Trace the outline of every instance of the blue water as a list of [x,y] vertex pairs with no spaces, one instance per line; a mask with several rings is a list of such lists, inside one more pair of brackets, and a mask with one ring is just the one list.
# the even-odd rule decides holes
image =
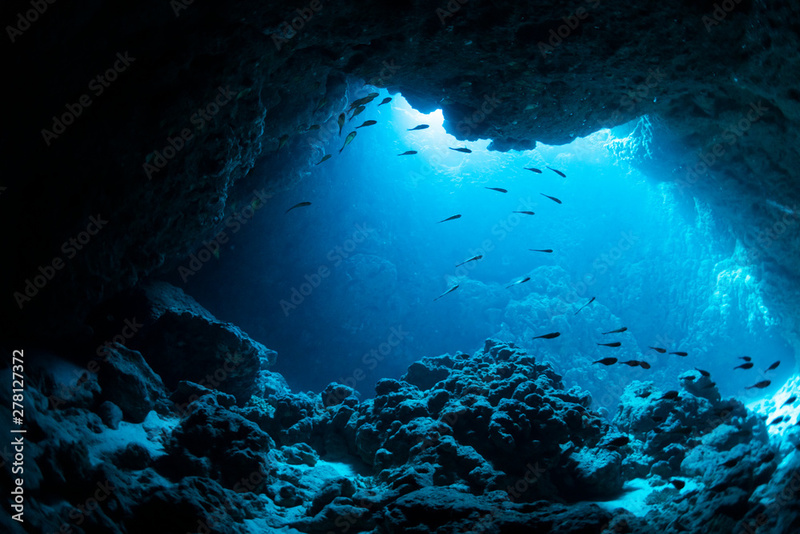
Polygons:
[[[657,182],[616,158],[610,147],[625,140],[635,125],[602,131],[564,146],[539,146],[533,151],[503,153],[488,150],[489,141],[461,142],[444,132],[442,112],[419,114],[398,94],[389,105],[376,106],[386,94],[383,90],[361,115],[346,124],[340,138],[335,117],[319,131],[295,135],[289,143],[312,143],[309,173],[293,189],[274,194],[199,273],[179,284],[222,320],[233,322],[279,354],[275,370],[284,374],[293,389],[319,391],[332,380],[347,383],[369,398],[378,378],[402,376],[409,364],[423,356],[476,351],[488,336],[511,341],[555,365],[568,387],[576,384],[591,391],[597,408],[613,409],[624,387],[634,380],[653,380],[662,388],[679,390],[677,376],[696,367],[709,371],[723,395],[754,399],[776,391],[794,368],[793,353],[762,295],[747,252],[707,207],[674,184]],[[649,362],[651,369],[590,363],[608,356]],[[368,118],[379,123],[359,129],[355,141],[338,153],[348,132]],[[732,370],[742,354],[752,356],[755,367],[749,370]],[[690,353],[687,357],[655,353],[649,346]],[[766,378],[773,382],[767,390],[743,389]],[[554,340],[531,339],[555,330],[562,334]],[[484,257],[456,269],[456,264],[478,255]],[[435,298],[458,283],[458,289],[434,302]],[[284,213],[299,201],[313,204]],[[762,370],[779,359],[780,367],[766,373]],[[621,341],[619,349],[596,344]],[[625,326],[627,333],[601,334]],[[406,131],[424,122],[430,129]],[[471,155],[447,147],[469,147]],[[334,156],[314,167],[324,153]],[[436,222],[459,213],[459,220]],[[554,249],[550,255],[528,249]],[[516,214],[512,211],[534,211],[536,215]],[[593,296],[597,300],[575,314]],[[565,172],[564,179],[546,166]],[[560,198],[561,205],[540,194]],[[527,276],[530,281],[507,288]],[[418,155],[396,155],[414,149]],[[541,175],[523,168],[541,168]],[[508,189],[503,194],[485,187]]]

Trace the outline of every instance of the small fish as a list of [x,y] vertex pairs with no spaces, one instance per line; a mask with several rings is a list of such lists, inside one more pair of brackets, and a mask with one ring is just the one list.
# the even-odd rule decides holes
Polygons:
[[452,150],[464,153],[472,153],[472,150],[469,149],[465,147],[460,147],[456,148],[448,147],[451,151]]
[[386,104],[392,101],[392,97],[385,97],[378,105],[378,106]]
[[353,112],[349,120],[352,121],[354,117],[360,114],[366,109],[364,105],[357,107]]
[[790,397],[783,403],[782,407],[787,405],[792,404],[797,400],[797,396],[796,395],[794,395]]
[[687,352],[683,352],[680,351],[676,352],[670,352],[669,354],[675,355],[683,357],[689,356]]
[[780,365],[780,361],[776,361],[767,368],[766,371],[774,370],[775,369]]
[[462,215],[461,214],[457,214],[440,221],[437,222],[440,223],[444,222],[461,218]]
[[511,213],[516,213],[530,215],[535,215],[535,212],[531,211],[514,211]]
[[303,207],[311,205],[311,202],[301,202],[297,204],[288,209],[285,213],[287,213],[292,210],[299,207]]
[[485,187],[485,189],[496,191],[502,193],[506,193],[509,192],[505,189],[501,188],[489,187]]
[[679,392],[674,390],[670,390],[665,393],[660,399],[673,400],[677,399],[679,394]]
[[280,137],[278,141],[279,141],[278,150],[279,150],[288,143],[289,135],[285,134]]
[[529,249],[529,251],[539,252],[548,254],[553,253],[553,249]]
[[739,358],[744,360],[748,362],[750,362],[752,358],[748,356],[740,356]]
[[771,380],[765,380],[758,382],[752,386],[746,387],[744,388],[746,389],[750,389],[754,388],[763,389],[767,387],[771,384]]
[[552,168],[548,166],[545,167],[554,172],[560,176],[564,178],[566,178],[566,175],[562,172],[553,168]]
[[701,369],[695,368],[695,370],[699,372],[703,377],[710,377],[710,373],[707,371]]
[[769,426],[781,423],[784,421],[784,416],[778,416],[770,422],[768,423],[768,427]]
[[621,346],[621,342],[613,342],[611,343],[597,343],[598,346],[615,347],[619,347]]
[[670,482],[676,489],[680,490],[684,488],[685,486],[685,482],[680,480],[675,479],[671,479]]
[[483,256],[481,255],[477,255],[456,265],[455,267],[458,267],[467,263],[470,262],[482,259]]
[[414,155],[418,153],[418,152],[414,150],[410,150],[403,153],[397,155],[399,156]]
[[340,113],[339,117],[338,115],[337,123],[339,127],[339,135],[341,136],[342,131],[345,121],[346,116],[345,113]]
[[626,436],[622,436],[615,438],[610,441],[606,445],[614,447],[621,447],[627,445],[630,441],[630,439]]
[[514,282],[508,286],[506,286],[506,290],[507,289],[515,285],[518,285],[526,282],[530,280],[530,277],[526,277],[521,280]]
[[588,306],[593,302],[595,301],[596,297],[592,297],[588,302],[576,311],[574,315],[576,315],[583,309]]
[[318,124],[311,124],[313,125],[309,126],[308,131],[310,131],[319,130],[321,126]]
[[747,362],[733,368],[736,369],[749,369],[753,367],[755,365],[751,362]]
[[345,141],[342,147],[339,152],[341,153],[344,148],[352,142],[355,138],[358,132],[354,131],[350,133],[349,133],[345,140]]
[[554,332],[542,335],[533,337],[532,339],[553,339],[558,337],[561,335],[560,332]]
[[541,175],[542,171],[536,168],[525,168],[525,170],[528,170]]
[[650,369],[651,367],[651,366],[648,362],[642,361],[640,361],[638,365],[644,369]]
[[331,158],[333,156],[330,154],[325,154],[318,163],[314,164],[317,165],[318,165]]
[[460,284],[456,284],[456,285],[452,287],[434,299],[434,302],[439,299],[448,294],[458,289],[459,285]]
[[626,327],[621,327],[621,328],[614,330],[602,333],[602,335],[605,335],[618,333],[622,333],[628,330],[628,328]]
[[741,458],[733,458],[722,463],[721,465],[727,468],[731,468],[738,464]]
[[557,198],[541,193],[539,194],[559,204],[562,204],[562,201]]
[[649,348],[658,352],[659,353],[663,354],[666,353],[666,349],[664,349],[662,348],[649,346],[648,348]]
[[637,360],[630,360],[621,362],[619,363],[626,365],[633,367],[639,366],[641,362]]
[[694,381],[695,379],[695,377],[693,376],[687,376],[682,378],[684,380],[690,381]]
[[710,382],[710,383],[702,387],[702,389],[709,389],[716,386],[716,383],[714,382]]
[[322,108],[328,102],[326,98],[322,98],[318,103],[315,108],[314,111],[315,112]]
[[592,364],[596,364],[599,363],[607,366],[615,364],[618,360],[617,358],[609,357],[610,358],[606,358],[592,362]]
[[359,126],[358,126],[354,129],[358,129],[364,127],[370,126],[378,123],[374,120],[367,120]]
[[425,124],[422,124],[418,125],[413,128],[408,129],[408,131],[414,131],[421,130],[429,128],[429,125]]

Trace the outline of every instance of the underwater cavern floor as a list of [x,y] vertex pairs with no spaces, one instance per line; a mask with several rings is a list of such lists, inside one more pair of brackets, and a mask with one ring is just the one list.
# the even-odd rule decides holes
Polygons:
[[[771,441],[764,420],[735,399],[721,399],[709,377],[681,381],[677,398],[649,383],[634,382],[625,390],[612,423],[591,410],[591,395],[577,387],[565,390],[557,369],[511,344],[489,339],[479,352],[425,358],[411,365],[402,380],[384,379],[377,384],[375,398],[360,402],[350,387],[333,384],[320,393],[292,393],[281,376],[269,371],[276,355],[230,324],[220,323],[182,291],[160,283],[149,289],[151,311],[137,333],[152,350],[177,332],[187,341],[167,362],[147,362],[139,352],[109,344],[96,360],[98,374],[44,353],[27,371],[24,532],[160,532],[164,533],[329,532],[499,532],[619,533],[692,532],[793,532],[798,527],[796,490],[800,487],[800,454],[797,431]],[[165,369],[188,365],[197,382],[181,381],[174,373],[158,377],[149,366]],[[21,530],[5,516],[4,531]],[[223,347],[229,358],[214,360]]]

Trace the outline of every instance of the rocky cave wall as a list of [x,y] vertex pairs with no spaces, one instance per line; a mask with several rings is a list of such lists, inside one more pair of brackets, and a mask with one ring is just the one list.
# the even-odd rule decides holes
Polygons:
[[[665,146],[682,148],[675,172],[663,175],[712,203],[759,260],[767,260],[775,301],[789,303],[793,295],[785,291],[800,262],[797,177],[799,93],[797,87],[800,6],[754,1],[680,3],[583,0],[558,3],[493,1],[327,3],[323,0],[296,3],[240,1],[225,5],[178,0],[123,5],[54,3],[34,12],[30,3],[13,1],[4,8],[14,96],[5,112],[2,213],[13,259],[9,275],[3,277],[8,333],[81,337],[83,318],[92,306],[164,268],[216,233],[222,221],[242,204],[292,185],[332,138],[328,126],[345,107],[346,79],[359,79],[400,92],[421,111],[443,108],[447,130],[462,139],[492,138],[494,149],[531,148],[538,142],[557,144],[648,114],[656,126],[619,149],[638,163],[659,166]],[[79,247],[66,244],[86,230]]]

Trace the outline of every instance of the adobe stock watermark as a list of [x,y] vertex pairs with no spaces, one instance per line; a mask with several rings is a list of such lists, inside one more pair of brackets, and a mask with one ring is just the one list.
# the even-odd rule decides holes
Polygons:
[[[65,133],[68,126],[72,124],[82,115],[86,108],[90,107],[94,102],[91,95],[85,92],[74,102],[70,102],[65,105],[65,111],[52,117],[52,122],[50,129],[44,128],[40,132],[47,147],[61,135]],[[99,98],[110,86],[137,58],[130,57],[128,50],[124,53],[116,53],[116,59],[110,68],[92,78],[88,83],[88,89],[95,98]]]
[[[230,237],[225,230],[221,230],[210,241],[203,241],[202,246],[190,255],[187,264],[178,267],[178,273],[182,281],[186,283],[190,277],[198,273],[206,263],[210,261],[213,256],[218,259],[221,246],[228,243]],[[251,202],[241,209],[228,216],[224,222],[224,227],[231,230],[229,234],[234,235],[255,216],[256,211],[262,208],[271,196],[264,188],[260,190],[254,190]]]
[[443,9],[440,7],[435,10],[435,14],[436,14],[442,26],[445,27],[446,25],[446,19],[454,16],[460,10],[462,6],[466,4],[470,0],[449,0]]
[[58,0],[31,0],[29,4],[30,8],[24,11],[18,12],[15,24],[6,26],[6,32],[12,44],[16,42],[16,39],[22,36],[40,17],[46,13],[50,5],[54,4]]
[[790,230],[796,226],[800,217],[800,206],[794,205],[792,209],[783,207],[782,209],[784,216],[767,228],[761,228],[754,234],[753,229],[748,229],[745,234],[745,237],[752,238],[759,247],[760,245],[760,250],[754,247],[747,246],[747,257],[749,262],[755,262],[760,259],[764,252],[768,250]]
[[297,16],[291,19],[291,21],[285,21],[281,24],[279,33],[273,33],[271,37],[275,46],[278,51],[301,31],[305,28],[306,24],[312,20],[323,8],[322,0],[313,0],[305,7],[296,9]]
[[480,109],[475,111],[469,118],[458,122],[456,127],[458,132],[464,136],[468,136],[482,123],[491,115],[496,108],[504,102],[493,93],[492,95],[484,94],[484,100],[480,106]]
[[89,217],[89,222],[84,230],[64,242],[61,247],[62,254],[54,257],[51,261],[37,269],[38,273],[31,278],[26,279],[22,290],[14,292],[12,296],[20,310],[29,302],[55,277],[57,272],[66,267],[66,262],[74,258],[100,231],[108,222],[102,218],[101,214]]
[[730,13],[734,11],[743,0],[724,0],[720,2],[713,4],[714,8],[710,16],[708,15],[704,15],[701,20],[706,30],[706,32],[710,34],[713,28],[720,25],[727,17]]
[[[361,362],[362,366],[356,367],[347,377],[339,377],[337,383],[345,385],[354,390],[356,390],[357,385],[367,377],[363,367],[369,370],[373,370],[391,354],[393,350],[401,344],[411,333],[403,330],[402,324],[390,328],[389,334],[384,342],[362,355]],[[340,389],[335,389],[329,393],[323,401],[324,406],[329,406],[341,403],[344,399],[345,392]]]
[[[571,14],[562,18],[563,24],[559,25],[556,29],[551,29],[548,35],[548,42],[539,41],[537,46],[542,57],[546,57],[549,54],[553,53],[562,43],[566,39],[589,17],[589,11],[584,7],[579,7]],[[597,8],[600,4],[600,0],[586,0],[592,9]]]
[[159,150],[155,150],[147,155],[142,166],[143,170],[149,181],[156,174],[165,168],[170,161],[176,157],[179,152],[183,150],[196,134],[202,131],[205,127],[220,111],[226,105],[232,100],[233,96],[229,86],[223,87],[219,86],[215,97],[203,107],[197,109],[189,118],[189,122],[194,128],[187,126],[181,129],[178,135],[172,136],[168,135],[164,146]]
[[691,185],[698,181],[701,176],[706,175],[719,159],[727,153],[727,149],[737,144],[742,137],[770,110],[763,104],[763,100],[750,104],[748,111],[742,114],[741,118],[735,123],[729,123],[720,135],[728,146],[722,143],[716,143],[707,151],[701,152],[698,158],[700,161],[687,171],[686,176],[676,182],[679,190]]
[[279,303],[285,318],[299,306],[331,275],[333,269],[337,267],[353,253],[359,245],[368,239],[375,230],[363,224],[356,224],[354,232],[340,245],[328,251],[326,258],[330,265],[323,263],[313,272],[304,275],[304,282],[297,286],[293,286],[287,299],[281,299]]

